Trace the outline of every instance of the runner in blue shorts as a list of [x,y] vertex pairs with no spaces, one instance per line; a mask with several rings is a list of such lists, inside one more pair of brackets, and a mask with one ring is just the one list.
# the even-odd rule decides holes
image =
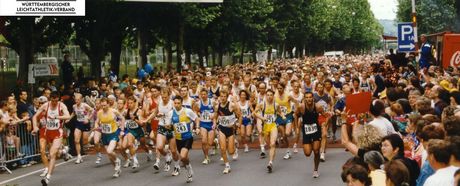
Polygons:
[[205,88],[200,91],[200,100],[194,104],[194,109],[196,113],[199,113],[200,121],[200,130],[202,141],[202,149],[205,156],[203,162],[201,163],[206,165],[210,163],[209,152],[210,147],[212,146],[214,142],[215,132],[216,125],[212,118],[212,116],[214,113],[214,107],[216,104],[209,98],[208,97],[208,92]]
[[253,111],[253,107],[251,107],[252,103],[249,101],[250,97],[249,93],[245,90],[241,90],[239,94],[240,99],[239,100],[239,105],[242,116],[241,124],[240,127],[240,131],[241,143],[244,144],[244,151],[245,153],[249,152],[248,141],[251,137],[252,132],[253,128],[253,120],[252,115]]
[[77,160],[74,162],[77,164],[83,162],[81,154],[81,138],[83,138],[83,145],[86,145],[88,142],[89,132],[91,128],[89,121],[89,117],[90,118],[93,111],[93,109],[87,104],[82,102],[83,97],[81,94],[77,93],[74,97],[75,103],[73,106],[73,113],[71,114],[71,118],[75,116],[76,116],[75,128],[74,133],[74,139],[75,147],[77,154]]

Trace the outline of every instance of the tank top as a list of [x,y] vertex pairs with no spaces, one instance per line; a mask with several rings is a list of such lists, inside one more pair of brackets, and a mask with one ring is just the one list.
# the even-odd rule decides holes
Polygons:
[[282,115],[286,115],[290,113],[291,113],[291,106],[289,101],[289,97],[285,94],[283,94],[283,98],[281,98],[278,96],[276,96],[275,101],[279,106],[281,111],[284,114]]
[[171,100],[168,100],[168,102],[165,106],[163,100],[160,100],[160,104],[158,104],[158,112],[164,115],[158,119],[160,120],[159,123],[160,126],[163,126],[168,124],[168,122],[166,122],[166,117],[165,117],[168,113],[169,112],[173,109],[173,104]]
[[214,112],[214,108],[213,108],[211,99],[208,98],[208,104],[206,105],[202,102],[204,101],[200,101],[200,115],[201,113],[200,122],[202,124],[212,124],[212,115]]
[[181,108],[183,109],[179,112],[177,112],[174,108],[172,116],[172,122],[174,127],[174,131],[175,137],[177,140],[186,140],[192,138],[193,138],[192,132],[191,129],[191,122],[192,122],[188,116],[187,117],[186,110],[188,108]]
[[191,109],[192,107],[192,99],[190,99],[190,96],[186,101],[184,98],[182,105],[183,107]]
[[198,88],[196,92],[192,92],[194,91],[190,89],[189,92],[189,97],[193,99],[198,99],[199,98],[198,94],[199,96],[199,92]]
[[314,106],[314,108],[312,111],[308,110],[305,102],[305,110],[303,114],[302,115],[302,131],[304,134],[305,135],[313,134],[317,132],[318,132],[318,120],[319,114],[316,110],[316,106]]
[[230,127],[234,125],[237,119],[236,118],[234,112],[231,112],[229,108],[230,102],[226,102],[228,103],[223,107],[219,103],[218,112],[218,121],[219,125],[220,125],[224,127]]
[[46,130],[57,130],[62,128],[62,123],[60,119],[51,119],[49,118],[54,118],[61,115],[60,107],[61,103],[59,101],[57,107],[57,108],[53,110],[49,108],[51,103],[48,103],[48,107],[46,111],[46,117],[45,115],[46,121]]
[[242,116],[243,122],[243,123],[247,123],[250,122],[251,118],[251,112],[249,104],[249,101],[245,101],[247,102],[243,105],[242,106],[240,102],[239,104]]
[[98,117],[100,121],[101,125],[101,129],[102,133],[107,134],[113,133],[117,131],[118,127],[116,120],[116,118],[117,118],[113,112],[113,110],[110,110],[106,113],[103,112],[103,111],[98,114]]
[[266,102],[264,102],[264,108],[263,106],[262,116],[266,118],[267,119],[265,123],[266,124],[275,124],[276,116],[275,107],[276,109],[276,104],[274,101],[273,107],[267,107]]
[[132,115],[131,116],[131,111],[128,109],[127,108],[126,115],[126,127],[129,129],[136,129],[140,127],[134,120],[138,118],[138,117],[137,113],[139,109],[137,107],[136,109]]
[[370,84],[368,80],[368,79],[361,81],[359,86],[362,91],[365,92],[370,92],[371,90]]
[[211,98],[217,97],[219,96],[220,88],[221,87],[218,87],[214,90],[211,86],[209,89],[208,97]]
[[87,117],[87,113],[88,114],[85,108],[86,103],[81,103],[79,107],[76,103],[73,107],[74,111],[74,112],[78,122],[86,122],[84,121],[88,119]]

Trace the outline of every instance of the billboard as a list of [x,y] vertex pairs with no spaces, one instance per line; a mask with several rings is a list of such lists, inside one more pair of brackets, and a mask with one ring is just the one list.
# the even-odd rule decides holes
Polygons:
[[451,66],[456,67],[460,66],[460,34],[445,34],[443,39],[442,56],[442,63],[444,68]]

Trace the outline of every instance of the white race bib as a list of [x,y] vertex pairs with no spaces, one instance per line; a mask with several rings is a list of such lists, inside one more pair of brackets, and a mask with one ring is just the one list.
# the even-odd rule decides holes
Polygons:
[[187,127],[187,123],[185,122],[179,122],[181,123],[176,123],[174,124],[176,131],[176,132],[181,133],[185,133],[189,131]]
[[316,133],[318,131],[318,127],[316,123],[312,123],[314,124],[304,124],[304,129],[305,135]]
[[275,123],[276,118],[274,114],[270,114],[266,115],[266,120],[267,118],[266,123],[269,124]]
[[210,122],[211,120],[211,113],[208,111],[204,111],[201,115],[201,121],[206,122]]
[[281,113],[282,112],[285,116],[287,113],[287,107],[283,106],[280,106]]
[[249,115],[249,109],[242,109],[242,113],[243,117],[248,117]]
[[51,130],[55,130],[59,129],[59,120],[48,120],[46,124],[46,129]]
[[84,117],[86,117],[83,112],[76,112],[77,121],[82,122],[84,122],[86,118]]
[[127,120],[126,125],[127,123],[127,127],[131,129],[135,129],[139,127],[139,126],[135,121],[131,120]]
[[107,134],[112,133],[112,126],[109,124],[102,124],[101,127],[102,134],[103,133]]

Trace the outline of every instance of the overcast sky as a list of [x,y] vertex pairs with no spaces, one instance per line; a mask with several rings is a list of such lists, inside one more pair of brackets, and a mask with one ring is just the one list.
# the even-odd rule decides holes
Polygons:
[[398,6],[397,0],[368,0],[371,6],[371,9],[377,19],[388,19],[392,20],[396,19],[397,4]]

